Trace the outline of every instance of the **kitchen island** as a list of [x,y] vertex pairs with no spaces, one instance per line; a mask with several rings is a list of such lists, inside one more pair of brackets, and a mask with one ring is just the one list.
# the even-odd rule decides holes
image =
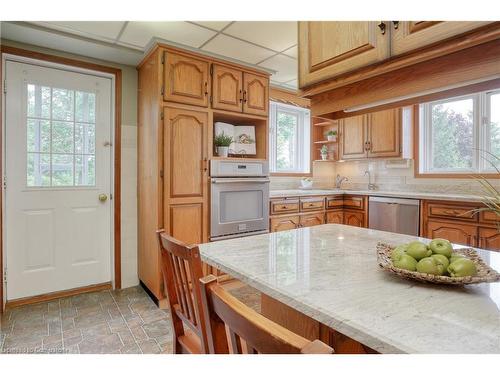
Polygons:
[[[208,243],[199,246],[203,261],[250,285],[263,293],[263,301],[275,301],[275,306],[283,305],[297,312],[298,316],[304,316],[379,353],[500,353],[500,283],[481,284],[462,287],[439,286],[401,279],[380,269],[377,263],[376,246],[379,241],[394,245],[414,241],[417,237],[335,224],[318,226]],[[500,271],[500,253],[478,250],[481,257],[493,268]]]

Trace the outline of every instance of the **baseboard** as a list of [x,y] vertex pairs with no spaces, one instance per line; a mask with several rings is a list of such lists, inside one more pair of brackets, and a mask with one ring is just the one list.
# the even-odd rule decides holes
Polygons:
[[25,305],[48,301],[61,298],[68,297],[80,294],[100,291],[112,289],[112,282],[106,282],[108,283],[97,284],[66,290],[49,293],[40,295],[16,299],[7,301],[5,306],[5,310]]

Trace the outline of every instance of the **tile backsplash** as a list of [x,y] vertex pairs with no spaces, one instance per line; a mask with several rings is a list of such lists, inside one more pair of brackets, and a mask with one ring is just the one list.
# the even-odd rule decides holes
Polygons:
[[[358,161],[351,161],[332,163],[315,163],[313,170],[313,188],[333,188],[335,184],[335,176],[339,174],[350,179],[342,184],[342,188],[363,190],[367,189],[368,177],[363,175],[366,170],[370,171],[372,178],[372,183],[376,184],[378,190],[391,191],[400,191],[423,192],[434,193],[432,192],[463,194],[481,194],[481,187],[478,182],[470,179],[461,179],[447,178],[443,179],[427,178],[415,178],[413,170],[413,160],[409,160],[408,165],[401,168],[387,168],[387,160],[362,160]],[[300,187],[300,178],[294,177],[271,177],[271,190],[288,189],[294,189]],[[496,187],[500,188],[500,179],[490,180]]]

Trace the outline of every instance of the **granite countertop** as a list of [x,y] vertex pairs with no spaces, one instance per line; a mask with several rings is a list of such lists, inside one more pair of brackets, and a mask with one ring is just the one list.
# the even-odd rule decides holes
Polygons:
[[[382,353],[500,353],[500,283],[479,284],[461,287],[439,286],[402,279],[380,269],[377,264],[376,245],[378,241],[394,244],[409,242],[418,237],[335,224],[317,226],[208,243],[199,245],[202,260],[243,281],[264,293],[286,304],[328,326]],[[484,261],[500,272],[500,253],[478,250]]]
[[395,191],[371,190],[355,190],[333,189],[291,189],[287,190],[270,190],[270,198],[278,198],[299,196],[322,195],[347,194],[356,194],[372,196],[397,197],[400,198],[427,199],[445,200],[454,201],[476,201],[480,203],[481,199],[478,195],[455,194],[431,193],[417,192]]

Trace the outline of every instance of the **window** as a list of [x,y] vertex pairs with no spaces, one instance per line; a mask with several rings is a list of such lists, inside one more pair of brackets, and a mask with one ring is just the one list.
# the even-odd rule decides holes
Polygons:
[[27,146],[27,187],[52,187],[95,186],[95,93],[91,93],[43,86],[32,84],[27,84],[27,134],[26,138]]
[[495,172],[492,163],[499,166],[494,156],[500,157],[500,90],[483,92],[460,97],[452,98],[421,104],[419,116],[420,143],[419,148],[419,172],[423,174],[428,173],[450,174],[457,173],[473,174]]
[[272,173],[289,173],[306,174],[310,173],[310,110],[303,108],[274,102],[270,102],[270,169]]

